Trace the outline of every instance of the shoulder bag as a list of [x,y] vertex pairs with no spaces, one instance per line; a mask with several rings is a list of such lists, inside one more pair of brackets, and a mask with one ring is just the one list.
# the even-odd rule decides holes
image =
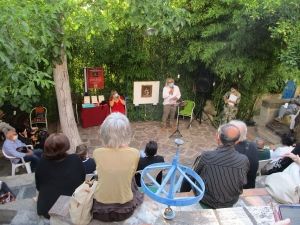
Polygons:
[[91,211],[93,203],[93,198],[95,187],[96,189],[97,181],[93,180],[89,182],[86,181],[77,188],[71,197],[69,204],[69,212],[72,222],[77,225],[86,225],[91,221],[92,217],[92,213]]

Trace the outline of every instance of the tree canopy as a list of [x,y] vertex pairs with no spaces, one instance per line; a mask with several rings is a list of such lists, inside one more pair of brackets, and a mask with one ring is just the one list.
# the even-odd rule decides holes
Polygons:
[[[279,1],[265,0],[252,1],[248,0],[171,0],[167,1],[155,0],[114,0],[110,1],[102,0],[97,1],[83,0],[44,0],[40,1],[6,0],[0,3],[0,25],[0,63],[2,79],[0,91],[0,105],[7,101],[25,111],[31,108],[31,103],[43,98],[49,98],[54,86],[52,75],[54,66],[62,63],[61,54],[68,56],[68,71],[72,91],[83,93],[83,85],[82,68],[86,66],[103,66],[105,70],[105,89],[118,89],[131,99],[133,95],[133,82],[144,80],[160,80],[162,85],[167,76],[177,77],[180,73],[180,79],[176,79],[183,93],[183,99],[200,99],[195,87],[197,78],[203,72],[211,73],[213,86],[210,92],[205,94],[205,98],[212,98],[219,108],[223,94],[231,83],[238,83],[243,96],[239,114],[240,118],[250,118],[254,102],[261,94],[269,92],[281,92],[285,79],[293,79],[299,77],[299,2],[283,0]],[[145,30],[150,27],[156,28],[155,36],[145,36]],[[134,119],[134,111],[128,118]]]

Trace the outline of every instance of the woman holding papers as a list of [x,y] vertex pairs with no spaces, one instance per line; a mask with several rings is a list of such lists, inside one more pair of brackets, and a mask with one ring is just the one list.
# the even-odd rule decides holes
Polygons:
[[240,101],[241,97],[241,95],[238,91],[238,87],[237,84],[233,84],[230,86],[231,90],[225,94],[223,98],[224,100],[224,109],[221,121],[220,120],[220,125],[227,123],[234,119],[235,119],[236,115],[238,111],[238,105]]

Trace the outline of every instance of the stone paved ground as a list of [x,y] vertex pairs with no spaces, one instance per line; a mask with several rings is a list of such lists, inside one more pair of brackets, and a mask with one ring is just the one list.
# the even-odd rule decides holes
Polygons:
[[[191,127],[187,129],[189,123],[189,119],[180,119],[179,130],[183,137],[184,144],[180,148],[179,154],[180,164],[191,166],[198,155],[205,150],[212,150],[217,147],[215,135],[217,130],[212,126],[201,123],[201,124],[194,120]],[[176,147],[174,140],[178,137],[178,133],[175,134],[170,138],[174,131],[168,127],[164,133],[161,129],[161,123],[158,121],[153,121],[149,122],[132,122],[131,124],[133,132],[132,139],[130,146],[140,150],[145,148],[146,143],[151,140],[158,142],[158,154],[164,156],[166,162],[171,162],[176,152]],[[79,124],[78,129],[83,143],[87,144],[90,157],[92,157],[93,151],[97,148],[103,146],[100,137],[99,132],[100,126],[84,128]],[[0,156],[0,176],[7,176],[11,174],[11,165],[9,161]],[[248,127],[248,139],[253,140],[258,135],[256,127]],[[61,132],[60,126],[56,124],[49,124],[49,132],[52,133],[57,131]],[[26,170],[21,168],[17,174],[21,174],[26,173]],[[3,141],[0,143],[0,147],[2,147]]]
[[[189,124],[189,119],[184,121],[180,121],[179,130],[183,136],[182,139],[184,143],[181,147],[179,153],[180,163],[187,166],[191,166],[194,161],[196,156],[205,150],[211,150],[217,148],[215,137],[216,129],[210,125],[200,124],[196,121],[194,121],[191,128],[187,129],[187,125]],[[173,132],[169,127],[166,132],[162,132],[160,122],[155,121],[153,122],[135,122],[131,124],[133,130],[132,143],[129,145],[138,149],[143,149],[149,140],[154,140],[158,142],[159,146],[159,154],[165,157],[166,162],[171,162],[175,154],[176,145],[174,143],[175,138],[177,138],[177,133],[170,138],[169,137]],[[83,129],[80,125],[78,128],[83,142],[87,144],[91,157],[94,150],[103,145],[99,137],[99,126]],[[266,202],[256,196],[241,196],[237,206],[266,206],[269,201],[269,197]],[[18,181],[19,179],[16,180],[12,177],[3,178],[2,176],[6,176],[10,175],[11,166],[10,162],[0,157],[0,177],[5,181],[5,179],[11,179],[14,181]],[[263,129],[255,127],[248,127],[248,139],[253,140],[258,135],[258,131],[265,133]],[[234,215],[227,223],[223,222],[219,224],[234,224],[232,221],[235,220],[237,224],[242,224],[238,219],[245,218],[240,215]],[[263,217],[264,218],[271,219],[272,223],[264,222],[243,223],[246,224],[273,224],[272,214],[268,211],[268,215]],[[190,221],[183,215],[178,212],[178,216],[176,222],[171,224],[177,224],[180,218],[189,223]],[[57,130],[60,131],[60,127],[52,124],[50,127],[49,131],[52,132]],[[22,200],[26,204],[34,205],[30,198]],[[26,173],[25,169],[20,169],[19,175],[20,174]],[[50,221],[41,223],[38,217],[39,224],[48,224]],[[18,191],[22,194],[23,192],[28,195],[27,191]],[[34,180],[34,175],[30,174],[29,176]],[[260,180],[257,184],[263,184]],[[193,212],[187,212],[189,216]],[[153,224],[159,224],[156,220]],[[161,224],[168,224],[170,223],[162,222]],[[16,184],[15,186],[11,185],[11,187],[20,186]],[[264,185],[258,185],[258,187],[263,187]],[[13,224],[20,224],[19,221]],[[34,185],[33,180],[30,185]],[[253,217],[257,217],[252,215],[250,219]],[[209,223],[212,224],[217,224],[219,223]],[[25,218],[19,217],[23,220]],[[30,188],[33,190],[34,193],[34,188]],[[3,141],[0,145],[2,146]],[[27,224],[26,222],[22,224]]]

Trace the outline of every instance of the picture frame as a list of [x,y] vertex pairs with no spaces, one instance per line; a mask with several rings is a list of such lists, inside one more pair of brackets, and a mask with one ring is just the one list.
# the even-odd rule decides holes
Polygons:
[[142,85],[141,88],[141,97],[144,98],[151,98],[152,96],[152,85]]

